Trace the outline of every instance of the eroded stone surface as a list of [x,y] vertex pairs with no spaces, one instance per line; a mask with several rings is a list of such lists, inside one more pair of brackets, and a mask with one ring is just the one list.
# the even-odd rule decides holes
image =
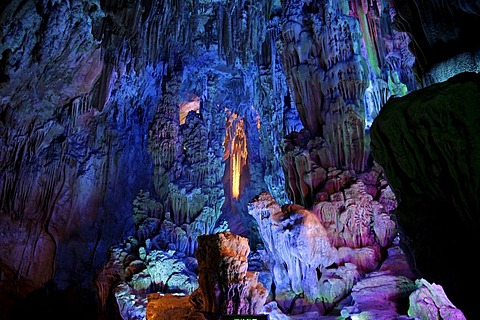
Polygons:
[[478,278],[469,276],[476,272],[476,266],[466,263],[461,272],[451,272],[458,267],[458,262],[472,256],[469,246],[478,247],[479,215],[480,211],[478,162],[480,164],[480,152],[478,138],[480,120],[478,110],[480,77],[474,73],[466,73],[454,77],[447,81],[412,93],[405,97],[390,100],[382,110],[372,126],[372,151],[375,157],[384,168],[390,184],[400,197],[397,217],[399,225],[407,236],[405,243],[413,252],[415,259],[415,266],[423,277],[435,283],[441,283],[447,294],[455,305],[461,309],[469,308],[475,314],[475,301],[467,291],[472,285],[476,287],[479,283]]

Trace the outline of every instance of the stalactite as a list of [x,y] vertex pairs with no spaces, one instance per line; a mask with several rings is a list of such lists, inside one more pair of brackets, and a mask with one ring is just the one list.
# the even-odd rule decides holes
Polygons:
[[74,128],[77,124],[77,122],[81,116],[86,114],[87,113],[92,111],[91,98],[89,94],[85,94],[81,96],[74,99],[70,108],[70,116],[71,122]]
[[[3,210],[12,214],[12,217],[19,218],[24,214],[28,205],[33,186],[28,183],[28,178],[35,179],[36,175],[41,176],[41,164],[37,162],[37,172],[28,172],[28,165],[36,162],[41,153],[48,149],[51,142],[51,135],[55,135],[56,128],[52,121],[41,127],[34,118],[19,132],[12,130],[7,136],[7,145],[15,146],[4,156],[8,156],[9,162],[3,163],[10,166],[10,170],[3,171],[3,189],[0,194]],[[51,196],[41,197],[43,203],[48,203],[53,200]],[[48,174],[49,179],[55,179],[56,174]],[[51,191],[51,183],[48,183],[46,192]],[[50,158],[45,165],[52,165]],[[56,166],[56,161],[52,164]],[[43,205],[38,207],[42,209]]]
[[170,183],[169,186],[169,201],[171,205],[171,213],[173,214],[172,221],[177,225],[181,225],[184,223],[188,224],[195,220],[207,202],[208,199],[206,195],[203,194],[201,189],[195,189],[187,191],[185,188],[180,189],[176,184]]
[[[369,78],[377,79],[379,84],[391,74],[400,74],[386,69],[383,57],[387,52],[392,52],[392,59],[396,53],[389,42],[379,34],[389,31],[380,28],[380,24],[391,16],[382,15],[385,11],[382,6],[387,4],[340,1],[336,4],[325,4],[318,7],[319,13],[310,13],[300,4],[286,2],[278,52],[282,58],[282,63],[287,73],[287,80],[292,90],[294,102],[304,126],[312,135],[324,138],[331,147],[334,155],[335,166],[343,168],[351,168],[359,172],[365,168],[367,151],[365,141],[365,119],[375,115],[389,96],[390,88],[378,89],[369,89],[375,94],[368,99],[364,98],[367,88],[372,87]],[[365,113],[365,104],[371,111],[368,117]],[[402,39],[395,33],[396,39]]]
[[165,91],[157,108],[151,128],[149,132],[148,148],[154,162],[154,175],[153,180],[156,191],[159,196],[160,201],[168,201],[169,184],[178,175],[178,171],[176,167],[180,165],[180,161],[176,161],[181,155],[181,137],[178,102],[178,93],[181,81],[181,74],[177,71],[168,71],[167,69],[165,79]]
[[225,160],[229,159],[230,165],[229,178],[231,185],[231,196],[237,200],[240,194],[241,179],[242,173],[246,164],[248,152],[247,143],[247,139],[244,126],[244,120],[235,113],[227,112],[226,135],[223,144],[225,150],[223,159]]

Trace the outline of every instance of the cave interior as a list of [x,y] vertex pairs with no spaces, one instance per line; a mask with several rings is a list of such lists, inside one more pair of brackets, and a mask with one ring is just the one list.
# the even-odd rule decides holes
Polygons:
[[128,320],[241,319],[480,319],[476,290],[480,286],[475,259],[480,243],[480,38],[474,34],[480,27],[479,1],[327,0],[135,0],[5,0],[0,5],[0,319],[119,319]]

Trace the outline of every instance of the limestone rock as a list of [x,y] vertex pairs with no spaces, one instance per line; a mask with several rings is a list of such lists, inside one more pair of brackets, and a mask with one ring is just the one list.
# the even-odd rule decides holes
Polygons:
[[480,177],[478,166],[480,162],[479,133],[480,114],[478,110],[478,102],[480,98],[480,76],[476,73],[462,73],[448,80],[414,92],[404,97],[389,100],[373,123],[371,131],[371,139],[372,153],[379,164],[383,166],[388,181],[397,196],[398,206],[396,217],[403,236],[402,243],[412,251],[413,259],[410,259],[412,265],[422,277],[436,283],[440,283],[453,303],[467,315],[471,312],[476,313],[476,300],[468,293],[471,286],[478,287],[480,282],[478,277],[471,277],[476,271],[476,265],[468,263],[462,265],[462,272],[451,272],[458,268],[458,263],[471,256],[471,248],[480,246],[479,239],[476,235],[480,227]]
[[314,14],[304,9],[303,2],[289,2],[285,7],[285,19],[279,44],[282,60],[288,83],[293,93],[293,98],[303,124],[313,137],[323,137],[331,149],[334,166],[360,171],[364,169],[365,135],[365,107],[362,98],[368,85],[368,75],[367,64],[359,52],[360,28],[358,22],[347,15],[346,6],[327,3],[318,6],[318,13]]
[[480,8],[476,2],[460,0],[453,2],[442,2],[432,6],[432,2],[424,2],[413,5],[410,1],[396,0],[397,13],[394,20],[394,26],[397,30],[411,33],[412,43],[412,51],[416,58],[417,74],[423,77],[424,85],[430,85],[429,73],[435,65],[467,52],[463,59],[456,61],[457,65],[453,68],[461,72],[474,71],[471,67],[475,68],[475,59],[471,59],[478,50],[480,43],[478,39],[472,39],[465,34],[480,24],[479,14]]
[[435,284],[431,284],[424,279],[418,279],[415,283],[418,289],[411,293],[409,297],[409,305],[408,314],[413,317],[421,319],[427,319],[438,320],[445,319],[466,320],[466,319],[461,310],[457,309],[446,296],[442,287]]
[[199,285],[198,294],[200,294],[201,300],[197,307],[201,311],[216,317],[234,314],[260,314],[267,297],[268,292],[258,280],[258,272],[248,272],[248,262],[247,258],[250,251],[247,238],[241,237],[228,232],[222,232],[215,234],[198,236],[199,245],[196,254],[198,261],[199,273],[198,277]]
[[[249,203],[249,212],[256,220],[260,228],[261,236],[270,255],[274,258],[273,275],[279,292],[291,290],[297,294],[304,293],[307,299],[315,299],[318,294],[316,287],[318,272],[337,261],[337,251],[331,244],[325,229],[316,215],[299,205],[287,205],[281,208],[268,193],[263,192]],[[286,277],[291,282],[285,282]]]

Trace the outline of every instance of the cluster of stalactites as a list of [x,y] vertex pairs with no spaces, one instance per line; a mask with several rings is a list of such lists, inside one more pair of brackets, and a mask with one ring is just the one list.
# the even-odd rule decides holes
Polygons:
[[[161,61],[170,61],[178,55],[178,51],[184,47],[193,46],[193,40],[197,26],[198,1],[185,1],[167,0],[142,2],[120,1],[107,0],[102,4],[102,8],[108,17],[101,28],[108,31],[104,40],[105,45],[117,44],[124,50],[131,51],[136,70],[140,71],[147,65],[154,65]],[[128,41],[128,46],[122,45]]]
[[233,65],[237,59],[243,63],[247,63],[262,50],[262,46],[266,32],[266,26],[273,4],[273,0],[249,1],[242,0],[238,1],[230,1],[225,4],[220,4],[218,7],[214,17],[212,17],[212,28],[215,24],[217,34],[219,55],[224,58],[229,65]]
[[181,139],[177,99],[176,99],[180,85],[180,75],[177,73],[173,73],[170,79],[166,80],[168,85],[165,86],[166,89],[157,108],[151,128],[149,132],[149,141],[148,150],[152,156],[154,169],[154,175],[153,180],[155,189],[161,201],[165,201],[168,197],[169,188],[169,184],[177,174],[175,168],[179,163],[178,159],[181,157]]
[[363,100],[365,91],[368,85],[368,67],[360,53],[361,43],[361,34],[358,23],[354,18],[347,15],[326,5],[322,9],[320,13],[306,13],[301,6],[290,5],[286,11],[281,38],[279,44],[282,62],[292,93],[293,98],[303,124],[313,137],[321,137],[326,139],[331,148],[336,166],[360,171],[364,169],[364,154],[365,108]]
[[226,133],[223,144],[225,150],[223,159],[225,160],[229,159],[230,165],[229,175],[231,183],[231,193],[232,197],[237,199],[240,195],[241,179],[242,170],[246,164],[248,152],[247,147],[247,139],[244,124],[244,120],[235,113],[227,112]]

